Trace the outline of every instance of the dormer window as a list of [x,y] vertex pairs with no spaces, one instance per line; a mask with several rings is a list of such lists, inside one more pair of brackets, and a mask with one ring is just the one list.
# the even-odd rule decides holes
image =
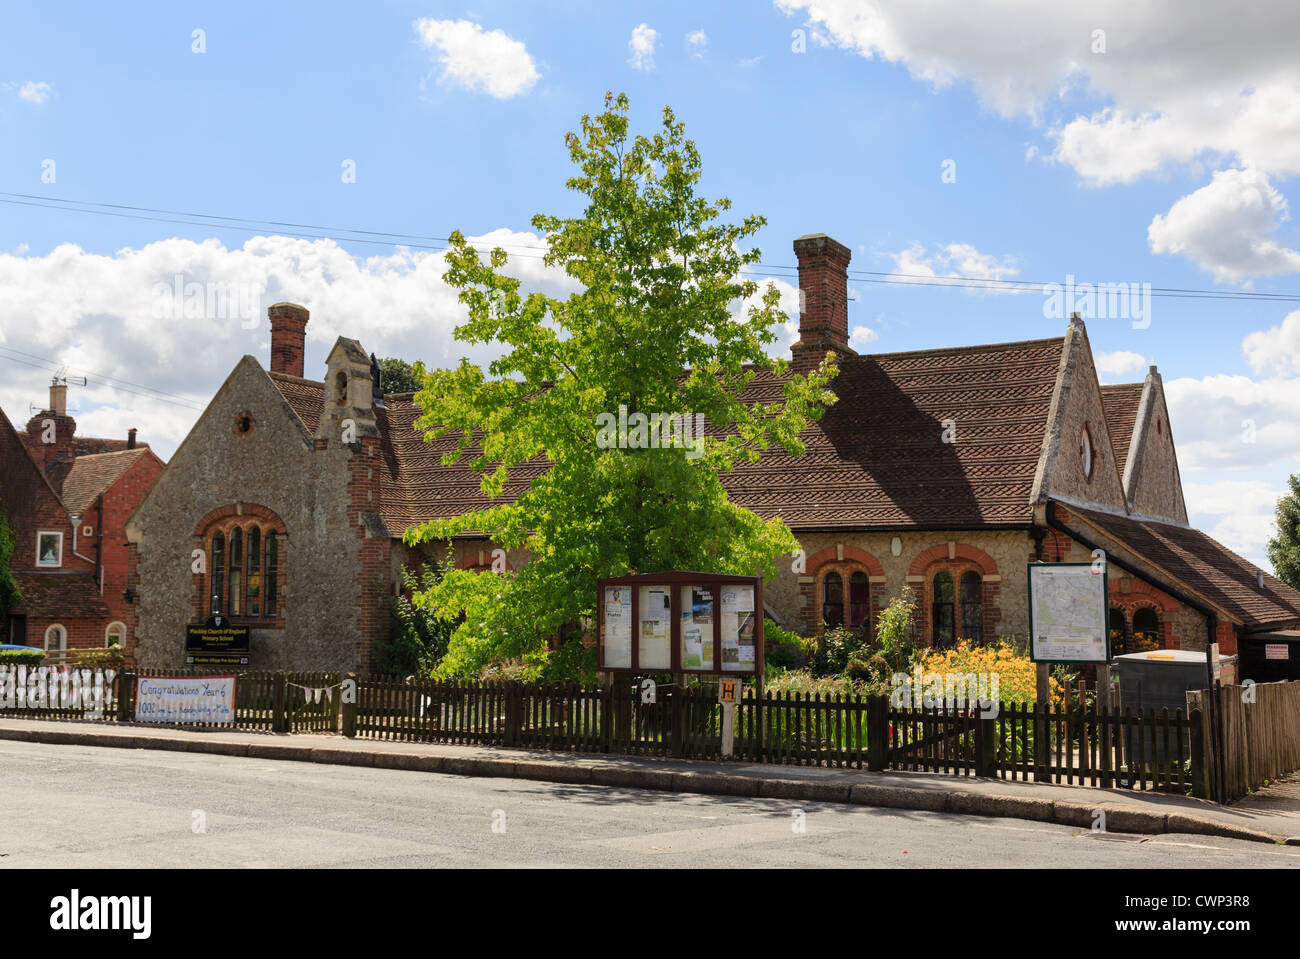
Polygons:
[[1088,425],[1085,423],[1081,430],[1080,441],[1080,447],[1081,465],[1086,479],[1091,482],[1095,460],[1093,442]]

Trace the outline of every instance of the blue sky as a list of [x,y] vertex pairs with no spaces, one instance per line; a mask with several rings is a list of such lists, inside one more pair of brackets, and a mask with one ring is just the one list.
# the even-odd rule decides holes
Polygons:
[[[1298,16],[1289,5],[1260,3],[1251,15],[1217,11],[1218,4],[1052,4],[1006,1],[992,15],[975,4],[779,0],[775,4],[422,2],[363,5],[262,4],[4,5],[0,33],[0,193],[440,237],[454,230],[516,245],[533,245],[532,214],[576,212],[563,136],[611,90],[629,93],[637,130],[649,132],[670,103],[703,153],[706,191],[769,219],[758,241],[766,264],[793,266],[792,238],[824,231],[854,250],[852,269],[1064,283],[1065,277],[1201,290],[1300,294],[1300,234],[1287,206],[1300,192],[1300,71],[1295,64]],[[82,432],[116,436],[134,425],[167,456],[241,354],[267,359],[267,325],[213,317],[151,317],[151,290],[172,278],[253,285],[265,303],[291,298],[312,307],[307,373],[315,376],[335,335],[357,336],[371,350],[439,363],[464,353],[449,337],[459,313],[434,252],[198,224],[137,220],[0,202],[0,405],[20,425],[43,400],[50,373],[35,357],[115,379],[72,391]],[[1154,361],[1166,380],[1192,521],[1259,563],[1274,501],[1300,453],[1300,302],[1156,298],[1146,330],[1121,319],[1092,318],[1087,327],[1106,382],[1138,381]],[[856,282],[850,315],[860,349],[886,351],[1061,335],[1065,322],[1045,317],[1042,296]],[[563,291],[566,281],[523,259],[520,275],[537,286]],[[1242,442],[1244,420],[1256,423],[1255,442]]]

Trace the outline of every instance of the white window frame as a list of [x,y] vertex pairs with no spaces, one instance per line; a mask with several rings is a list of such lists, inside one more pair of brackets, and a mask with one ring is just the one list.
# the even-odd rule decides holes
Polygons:
[[[39,568],[62,568],[63,539],[64,535],[62,531],[49,530],[38,530],[36,536],[36,566]],[[57,562],[53,564],[41,562],[41,547],[42,537],[53,536],[58,537],[58,557]]]
[[[62,625],[57,623],[47,627],[44,636],[44,648],[47,653],[53,651],[66,651],[68,639],[67,629]],[[60,638],[60,644],[51,650],[50,641],[51,633],[57,630]]]
[[106,626],[105,639],[105,648],[111,648],[110,639],[115,631],[120,631],[120,643],[121,647],[125,648],[126,631],[126,627],[124,623],[120,621],[115,621]]

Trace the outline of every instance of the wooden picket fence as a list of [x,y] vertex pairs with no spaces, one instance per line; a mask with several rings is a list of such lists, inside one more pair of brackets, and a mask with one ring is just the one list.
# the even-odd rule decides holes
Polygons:
[[[974,709],[895,705],[883,696],[766,693],[760,698],[747,686],[735,708],[733,759],[746,762],[880,770],[904,770],[1088,786],[1197,793],[1224,803],[1300,768],[1300,682],[1227,687],[1189,694],[1190,710],[1115,710],[1082,696],[1050,709],[1003,702],[992,716]],[[403,681],[383,678],[361,679],[340,672],[236,671],[235,720],[204,727],[284,733],[331,733],[376,740],[494,746],[708,760],[721,758],[723,716],[715,685],[659,684],[652,699],[626,680],[595,688],[564,684]],[[225,671],[210,668],[104,671],[100,700],[73,704],[14,701],[14,690],[32,667],[0,667],[0,717],[132,722],[138,677],[215,675]],[[35,670],[45,688],[69,682],[69,668]],[[355,696],[344,697],[343,684],[355,684]]]
[[1193,764],[1205,773],[1206,781],[1198,784],[1198,792],[1221,802],[1231,802],[1300,768],[1300,682],[1284,682],[1232,685],[1187,694],[1193,706]]
[[[817,694],[765,694],[760,700],[749,687],[736,706],[733,759],[750,762],[842,768],[894,769],[1109,787],[1186,791],[1194,784],[1189,737],[1192,725],[1181,710],[1108,712],[1086,700],[1040,712],[1033,707],[1002,703],[994,716],[981,717],[976,710],[892,706],[887,697]],[[653,702],[643,702],[639,689],[625,682],[591,690],[576,684],[461,683],[405,682],[380,679],[359,681],[354,721],[344,717],[344,734],[393,741],[455,743],[714,760],[721,757],[722,713],[714,686],[659,685]]]

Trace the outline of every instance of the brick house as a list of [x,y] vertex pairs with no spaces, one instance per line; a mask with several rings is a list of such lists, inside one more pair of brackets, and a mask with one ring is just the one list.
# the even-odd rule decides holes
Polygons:
[[50,649],[103,647],[115,643],[127,644],[130,601],[125,595],[127,567],[125,521],[164,466],[147,446],[136,444],[134,429],[125,440],[77,437],[75,420],[66,413],[66,385],[57,382],[51,387],[49,408],[36,414],[20,435],[0,410],[0,502],[14,527],[18,542],[10,566],[24,598],[7,615],[3,634],[7,642]]
[[[1028,633],[1027,563],[1087,560],[1100,547],[1109,557],[1112,626],[1128,640],[1140,633],[1167,648],[1202,648],[1211,635],[1231,654],[1239,638],[1300,626],[1300,594],[1189,526],[1162,382],[1154,366],[1142,383],[1100,387],[1084,323],[1072,318],[1062,336],[1031,341],[859,356],[848,346],[847,248],[822,234],[794,241],[804,305],[791,365],[807,370],[833,349],[842,357],[835,406],[805,432],[806,455],[794,459],[777,449],[723,477],[731,500],[765,517],[781,516],[800,539],[805,562],[786,557],[763,591],[769,617],[808,634],[827,622],[869,627],[892,596],[909,586],[919,598],[922,637],[933,644]],[[132,584],[140,593],[135,653],[141,663],[176,663],[183,647],[184,626],[220,606],[233,620],[251,624],[257,667],[369,669],[371,644],[386,638],[390,598],[400,587],[400,568],[416,559],[400,539],[407,527],[484,505],[477,475],[465,464],[441,465],[455,438],[427,445],[413,426],[420,413],[410,394],[383,394],[376,366],[359,342],[340,337],[328,356],[324,381],[304,378],[305,307],[282,303],[271,307],[271,369],[247,355],[239,362],[127,526],[133,557]],[[485,569],[493,544],[468,536],[452,544],[458,566]],[[749,401],[778,399],[782,380],[762,373],[750,384]],[[504,496],[517,496],[544,463],[513,472]],[[192,571],[196,549],[208,560],[206,573]],[[511,554],[510,567],[527,561],[527,554]]]

